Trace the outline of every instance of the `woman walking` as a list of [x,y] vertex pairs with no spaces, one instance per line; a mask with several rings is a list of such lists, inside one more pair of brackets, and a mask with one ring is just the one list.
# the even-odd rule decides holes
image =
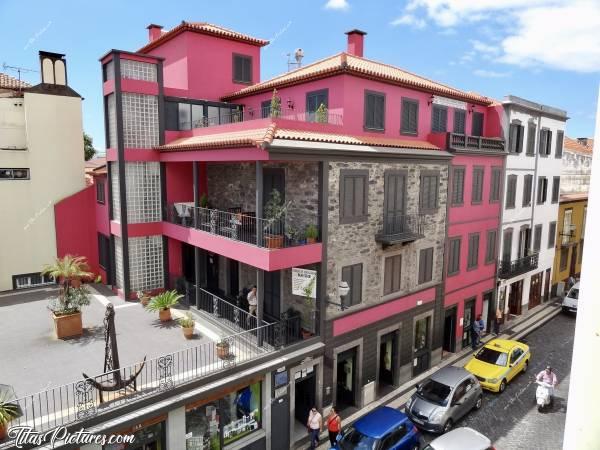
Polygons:
[[337,438],[341,430],[341,419],[338,414],[335,407],[332,406],[329,414],[327,420],[327,425],[329,437],[331,448],[335,448],[337,442]]

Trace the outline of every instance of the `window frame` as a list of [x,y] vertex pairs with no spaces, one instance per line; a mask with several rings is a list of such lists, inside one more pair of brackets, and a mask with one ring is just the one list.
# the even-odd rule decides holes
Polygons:
[[[339,224],[343,225],[364,222],[368,220],[369,212],[368,214],[369,174],[369,169],[340,169],[339,184]],[[363,200],[364,210],[362,215],[347,215],[344,207],[345,203],[344,199],[346,194],[345,183],[345,178],[357,178],[360,177],[364,177],[364,185]]]
[[[439,190],[440,172],[433,170],[421,170],[419,177],[419,212],[423,214],[430,214],[436,212],[439,208]],[[436,188],[435,193],[435,207],[423,207],[423,185],[424,187],[423,179],[427,177],[434,177],[438,179],[433,183]]]
[[[232,55],[232,82],[238,84],[244,84],[249,85],[253,83],[253,56],[234,52]],[[249,61],[249,80],[236,80],[236,58],[244,59]],[[243,73],[243,66],[242,71]]]
[[96,202],[99,204],[106,204],[105,185],[106,185],[104,180],[100,180],[96,179],[94,184],[96,185]]
[[[459,108],[454,108],[453,121],[453,133],[458,134],[466,135],[466,110]],[[457,115],[462,115],[462,131],[460,130],[457,131]]]
[[[484,113],[476,111],[472,111],[472,123],[471,134],[472,136],[481,137],[484,135],[484,123],[485,117]],[[479,133],[480,134],[475,134],[475,118],[477,117],[481,117],[481,129]]]
[[329,91],[328,87],[323,89],[320,89],[312,91],[306,93],[305,100],[305,109],[307,122],[316,122],[316,118],[315,114],[320,106],[320,103],[317,107],[314,112],[309,110],[309,99],[312,97],[316,97],[323,94],[325,95],[325,102],[324,102],[325,108],[329,109]]
[[[436,103],[432,104],[431,121],[431,132],[434,133],[446,133],[448,128],[448,107],[443,105],[435,104]],[[434,122],[435,114],[436,110],[443,111],[445,111],[445,119],[443,129],[434,129],[434,125],[435,121]]]
[[[110,238],[101,233],[97,233],[98,257],[98,263],[99,267],[106,271],[110,265]],[[101,250],[103,247],[102,239],[106,239],[108,242],[108,248],[109,250],[107,255],[103,255],[103,253]],[[102,257],[105,256],[106,260]],[[102,264],[105,262],[107,264]]]
[[543,229],[543,224],[537,224],[534,226],[533,235],[533,251],[537,253],[541,252],[541,248]]
[[[386,95],[384,92],[369,90],[364,90],[364,100],[363,123],[363,129],[367,131],[384,133],[385,131],[386,114],[385,116],[386,109]],[[383,98],[382,119],[382,128],[372,127],[368,125],[368,96],[373,96]]]
[[[418,136],[419,116],[419,100],[414,98],[406,97],[402,97],[401,100],[400,125],[400,135]],[[410,104],[416,106],[416,112],[415,131],[404,129],[404,119],[403,121],[405,104]],[[409,118],[409,124],[410,122],[410,116]]]
[[[418,279],[418,285],[429,283],[433,281],[433,274],[434,252],[434,247],[426,247],[428,248],[423,248],[419,250],[419,257],[417,277]],[[428,260],[424,261],[426,265],[422,272],[428,271],[426,270],[429,269],[428,273],[423,273],[424,278],[422,280],[421,275],[422,274],[421,265],[423,264],[423,260],[424,252],[428,252],[431,251],[431,260],[430,258],[431,263],[428,268]]]
[[[385,296],[394,294],[402,291],[402,253],[386,256],[384,258],[384,264],[383,295]],[[398,282],[398,289],[394,289],[394,279],[395,259],[399,259]],[[387,267],[389,261],[392,266],[390,270],[392,278],[390,282],[391,291],[386,289],[387,281],[386,283],[387,278],[386,277],[388,273]]]
[[[451,206],[454,207],[464,206],[464,190],[466,170],[466,165],[457,165],[455,166],[451,166],[451,192],[450,198]],[[462,178],[461,195],[460,202],[455,202],[455,190],[456,172],[462,172]]]

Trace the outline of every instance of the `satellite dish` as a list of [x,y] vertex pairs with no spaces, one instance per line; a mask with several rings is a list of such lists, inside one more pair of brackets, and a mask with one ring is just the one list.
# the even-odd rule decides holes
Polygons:
[[297,48],[299,49],[296,49],[294,54],[296,62],[300,65],[303,57],[304,57],[304,53],[302,49],[301,48]]

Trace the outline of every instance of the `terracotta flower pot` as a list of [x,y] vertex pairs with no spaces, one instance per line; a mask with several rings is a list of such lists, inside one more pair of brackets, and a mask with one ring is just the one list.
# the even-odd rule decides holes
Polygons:
[[147,306],[150,300],[150,297],[146,296],[143,296],[140,300],[140,302],[144,307]]
[[82,317],[81,312],[71,314],[63,315],[57,315],[53,313],[53,317],[55,333],[58,339],[62,339],[71,337],[80,336],[83,334],[82,323]]
[[172,320],[171,314],[171,310],[169,309],[161,309],[159,312],[159,318],[161,322],[167,322]]
[[308,244],[312,244],[316,243],[316,238],[309,238],[311,237],[307,238],[307,242]]
[[1,442],[6,439],[7,435],[7,432],[8,424],[4,424],[0,423],[0,442]]
[[221,359],[227,359],[229,356],[229,344],[228,344],[224,342],[220,342],[219,344],[218,342],[216,346],[217,350],[217,356]]
[[70,282],[71,287],[75,288],[79,288],[80,287],[82,283],[80,279],[72,279]]
[[267,248],[282,248],[283,246],[283,242],[284,236],[282,235],[265,235],[265,240]]
[[184,336],[186,339],[190,339],[193,337],[194,331],[194,327],[182,327],[183,332]]

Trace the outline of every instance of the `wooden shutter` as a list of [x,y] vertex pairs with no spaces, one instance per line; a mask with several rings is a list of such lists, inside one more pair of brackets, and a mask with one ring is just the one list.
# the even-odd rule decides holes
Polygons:
[[464,200],[464,185],[465,167],[453,167],[452,174],[452,195],[451,199],[452,201],[452,205],[459,205],[463,204]]
[[509,229],[504,231],[503,247],[503,251],[502,256],[503,261],[509,261],[511,260],[512,248],[512,244],[513,230]]
[[528,131],[526,153],[528,155],[534,155],[535,153],[535,144],[536,130],[536,126],[535,124],[529,123],[528,127]]
[[472,203],[480,203],[482,200],[483,183],[484,173],[484,167],[476,167],[473,169],[472,190]]
[[352,304],[355,305],[361,303],[362,291],[362,264],[356,264],[352,266],[352,281],[351,288],[353,293],[352,298]]
[[562,158],[563,149],[564,131],[558,129],[557,133],[556,142],[556,146],[555,157],[558,158]]
[[479,238],[479,233],[475,234],[471,234],[469,237],[468,256],[468,268],[472,268],[477,267],[478,263]]
[[501,181],[502,169],[496,167],[492,169],[491,183],[490,192],[490,201],[498,201],[500,197],[500,185]]
[[433,253],[433,248],[429,248],[420,250],[419,263],[419,284],[425,283],[431,281],[432,277]]
[[465,110],[459,109],[454,109],[454,133],[465,134],[465,130],[466,114]]
[[461,238],[452,238],[449,242],[448,268],[448,275],[455,274],[459,272],[460,264],[460,250]]
[[549,155],[551,154],[551,148],[552,136],[552,132],[551,130],[547,130],[547,139],[546,150],[546,154]]
[[385,259],[384,291],[384,294],[388,294],[399,291],[401,288],[401,255],[395,255]]
[[483,113],[477,112],[473,112],[472,125],[472,133],[470,133],[474,136],[482,136],[483,132]]
[[401,133],[412,134],[417,134],[418,126],[418,101],[411,99],[402,99],[401,124]]
[[552,203],[556,203],[559,201],[560,177],[553,177],[552,194]]
[[438,192],[438,175],[427,175],[425,174],[421,176],[420,185],[420,209],[424,211],[436,209],[437,208]]
[[490,262],[494,261],[495,257],[496,248],[497,232],[496,230],[489,230],[487,234],[486,251],[486,262]]
[[534,233],[534,251],[539,252],[541,248],[542,229],[542,225],[540,224],[535,226]]
[[506,208],[514,208],[515,206],[516,189],[517,179],[517,175],[509,175],[508,180],[507,186],[506,201]]
[[447,108],[442,106],[437,105],[433,105],[432,112],[432,132],[445,132],[447,128]]
[[548,248],[554,248],[555,244],[556,224],[556,222],[551,222],[549,225],[548,244]]
[[529,175],[525,175],[524,179],[523,200],[522,204],[525,208],[526,207],[531,205],[531,201],[533,180],[533,175],[527,174]]
[[516,152],[518,153],[522,153],[523,149],[524,128],[524,126],[523,125],[519,125],[517,129],[518,129],[517,144]]
[[541,155],[545,155],[546,153],[547,139],[547,130],[543,129],[541,129],[539,135],[539,154]]

